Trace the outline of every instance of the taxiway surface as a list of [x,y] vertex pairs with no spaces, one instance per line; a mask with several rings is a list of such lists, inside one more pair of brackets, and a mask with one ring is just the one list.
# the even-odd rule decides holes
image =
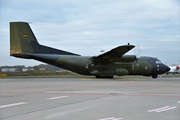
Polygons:
[[180,80],[178,77],[153,79],[146,77],[122,77],[111,79],[97,79],[90,77],[84,78],[26,78],[4,79],[0,79],[0,119],[3,120],[122,120],[180,120]]

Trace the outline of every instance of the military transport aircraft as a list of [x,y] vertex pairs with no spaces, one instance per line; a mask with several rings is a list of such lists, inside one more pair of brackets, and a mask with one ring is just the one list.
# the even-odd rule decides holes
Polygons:
[[165,73],[171,69],[159,60],[157,58],[149,57],[143,57],[137,58],[136,55],[125,55],[125,54],[136,46],[129,44],[117,47],[109,51],[104,53],[97,56],[81,56],[78,54],[73,53],[53,48],[39,44],[28,23],[26,22],[10,22],[10,55],[15,57],[27,59],[33,59],[46,63],[59,67],[78,73],[84,75],[92,75],[97,77],[95,78],[113,78],[114,75],[122,76],[125,75],[135,75],[152,76],[152,78],[157,78],[158,75],[161,74]]

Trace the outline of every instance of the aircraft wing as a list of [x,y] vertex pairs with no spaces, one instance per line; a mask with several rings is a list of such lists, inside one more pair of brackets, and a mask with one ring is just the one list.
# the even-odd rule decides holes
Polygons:
[[135,47],[134,45],[122,45],[124,46],[119,46],[111,50],[100,55],[95,57],[96,58],[107,58],[111,57],[112,58],[116,57],[120,57]]

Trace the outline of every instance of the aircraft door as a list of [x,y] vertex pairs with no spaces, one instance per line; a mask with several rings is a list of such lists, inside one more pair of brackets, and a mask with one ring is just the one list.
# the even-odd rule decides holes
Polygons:
[[132,65],[132,71],[134,71],[135,67],[136,66]]
[[94,63],[90,63],[92,64],[86,64],[85,68],[86,66],[86,69],[93,69],[94,67]]

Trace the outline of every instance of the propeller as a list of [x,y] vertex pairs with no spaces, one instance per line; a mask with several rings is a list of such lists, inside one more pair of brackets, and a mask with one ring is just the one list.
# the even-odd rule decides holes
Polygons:
[[137,43],[134,49],[134,53],[136,56],[136,58],[140,58],[141,56],[141,51],[139,43],[138,45]]

